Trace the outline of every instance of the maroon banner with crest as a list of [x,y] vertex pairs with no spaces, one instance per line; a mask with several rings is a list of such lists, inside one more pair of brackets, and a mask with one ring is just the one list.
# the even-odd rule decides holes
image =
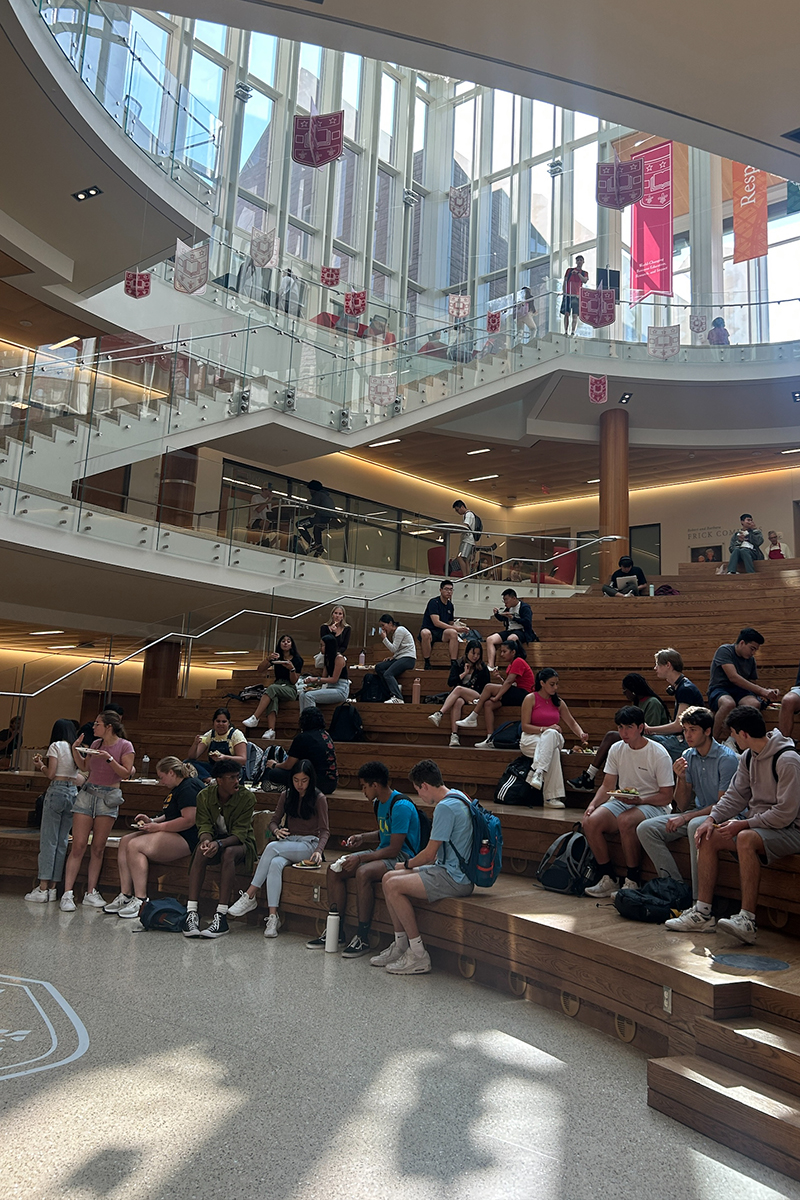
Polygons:
[[502,319],[502,314],[499,311],[487,313],[487,331],[491,333],[495,333],[500,331]]
[[584,287],[580,290],[579,307],[580,320],[594,328],[601,328],[610,325],[614,322],[616,314],[614,289],[591,289]]
[[126,271],[124,281],[124,291],[126,295],[132,298],[137,299],[148,297],[151,293],[151,273],[131,271]]
[[339,158],[343,154],[344,110],[333,113],[294,117],[292,148],[292,159],[299,164],[320,168]]
[[623,162],[616,158],[614,162],[597,164],[596,198],[598,205],[619,210],[639,201],[642,197],[644,188],[644,165],[642,159],[633,159]]
[[631,157],[642,160],[644,175],[644,192],[642,198],[634,207],[632,217],[632,234],[630,276],[631,306],[652,294],[671,296],[673,291],[673,142],[666,142],[640,152]]
[[597,376],[589,374],[589,398],[591,403],[596,404],[606,404],[608,399],[607,376]]
[[340,268],[322,266],[320,272],[321,284],[325,287],[337,287],[340,281],[341,273]]
[[346,315],[351,316],[357,316],[363,314],[366,309],[366,289],[359,291],[352,291],[345,294],[344,301],[344,310]]

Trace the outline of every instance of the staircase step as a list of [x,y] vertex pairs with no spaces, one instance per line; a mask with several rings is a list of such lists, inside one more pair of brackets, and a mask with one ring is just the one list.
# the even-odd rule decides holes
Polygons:
[[795,1179],[800,1180],[800,1100],[793,1094],[757,1080],[749,1075],[696,1056],[678,1056],[648,1061],[648,1105],[723,1144]]
[[694,1025],[698,1053],[705,1058],[734,1070],[745,1070],[756,1079],[800,1097],[800,1033],[751,1016],[717,1021],[701,1017]]

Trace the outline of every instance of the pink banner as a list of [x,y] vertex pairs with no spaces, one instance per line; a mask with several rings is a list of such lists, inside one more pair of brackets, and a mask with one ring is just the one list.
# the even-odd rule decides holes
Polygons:
[[603,404],[607,403],[608,393],[606,376],[597,376],[589,374],[589,398],[591,403],[596,404]]
[[643,160],[644,188],[642,199],[634,205],[632,216],[631,272],[630,278],[631,307],[651,294],[671,296],[673,291],[672,276],[673,246],[673,146],[669,141],[632,155],[632,159]]
[[146,272],[126,271],[124,281],[124,291],[127,296],[135,299],[146,298],[151,294],[151,274]]
[[366,309],[366,289],[359,291],[352,291],[345,294],[344,301],[344,310],[346,315],[355,316],[363,314]]

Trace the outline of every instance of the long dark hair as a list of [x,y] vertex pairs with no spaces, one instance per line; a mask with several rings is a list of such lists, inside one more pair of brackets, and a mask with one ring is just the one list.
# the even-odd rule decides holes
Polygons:
[[[464,669],[470,668],[474,671],[480,668],[484,664],[483,655],[483,647],[481,643],[475,639],[470,639],[465,646],[465,651],[462,659],[461,664]],[[477,648],[479,655],[477,660],[471,660],[469,657],[469,652]]]
[[637,701],[653,696],[658,697],[646,680],[641,674],[635,673],[629,673],[623,678],[622,683],[623,689],[630,691],[635,697]]
[[282,656],[281,643],[287,637],[290,639],[291,643],[290,659],[301,658],[298,651],[293,637],[286,632],[279,634],[276,640],[275,652]]
[[[304,820],[310,819],[316,811],[317,803],[317,776],[313,765],[309,760],[305,759],[297,762],[291,771],[289,784],[285,792],[284,811],[287,816]],[[294,776],[301,773],[307,775],[309,780],[309,784],[305,794],[302,798],[294,785]]]
[[339,653],[335,636],[328,634],[321,639],[322,643],[324,659],[324,667],[327,677],[332,677],[335,669],[336,658]]
[[501,644],[507,648],[511,648],[514,654],[514,658],[521,658],[527,661],[527,655],[525,647],[521,641],[517,638],[509,638]]
[[[536,673],[535,680],[535,690],[538,694],[542,689],[542,685],[554,677],[558,678],[559,672],[552,668],[543,668]],[[560,708],[562,702],[560,697],[556,691],[551,697],[553,703],[555,707]]]
[[50,744],[62,741],[72,744],[76,740],[78,732],[78,726],[72,719],[57,719],[53,725],[50,736]]
[[214,712],[212,719],[212,728],[214,723],[219,715],[224,715],[227,719],[232,729],[232,721],[230,711],[227,707],[219,707]]

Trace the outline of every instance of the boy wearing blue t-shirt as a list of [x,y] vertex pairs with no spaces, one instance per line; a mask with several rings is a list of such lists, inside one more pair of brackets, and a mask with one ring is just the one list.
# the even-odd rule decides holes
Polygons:
[[431,962],[420,936],[413,903],[425,900],[431,903],[450,897],[463,897],[472,893],[474,885],[462,871],[459,859],[469,860],[473,836],[472,816],[465,797],[445,785],[438,765],[431,760],[422,760],[412,768],[409,777],[420,799],[435,806],[430,841],[412,860],[398,862],[393,872],[387,874],[383,881],[384,896],[394,928],[394,941],[383,953],[371,959],[372,965],[386,968],[388,973],[409,975],[431,972]]
[[[347,855],[339,870],[333,870],[334,864],[329,865],[326,878],[329,907],[341,914],[339,941],[343,945],[345,941],[344,926],[347,880],[354,877],[356,883],[358,922],[357,932],[343,951],[342,958],[357,958],[369,952],[369,935],[374,906],[374,884],[401,862],[416,855],[420,847],[420,821],[415,805],[407,798],[389,786],[389,770],[381,761],[372,761],[360,766],[358,774],[362,792],[374,805],[379,829],[366,834],[356,834],[347,839],[346,846],[360,852]],[[325,947],[325,934],[307,943],[308,948]],[[376,845],[378,849],[361,851],[359,847]]]

